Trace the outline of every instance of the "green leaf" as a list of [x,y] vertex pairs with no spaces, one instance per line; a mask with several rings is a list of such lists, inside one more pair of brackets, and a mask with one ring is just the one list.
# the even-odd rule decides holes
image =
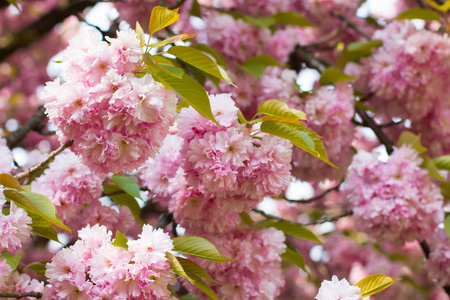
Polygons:
[[337,82],[348,81],[355,80],[356,78],[348,75],[338,69],[333,67],[329,67],[322,72],[319,82],[322,85],[333,84]]
[[23,252],[22,252],[15,256],[11,256],[13,255],[6,253],[2,253],[0,254],[0,258],[4,258],[11,267],[12,268],[12,272],[10,273],[14,272],[18,265],[19,265]]
[[149,53],[144,53],[143,55],[143,59],[146,65],[153,74],[153,78],[155,78],[155,75],[159,73],[159,74],[162,73],[172,76],[176,76],[161,65],[156,59],[154,56]]
[[207,279],[215,282],[201,267],[194,263],[186,259],[180,257],[176,257],[171,253],[167,251],[166,256],[170,262],[170,266],[174,273],[189,281],[192,284],[196,286],[205,293],[205,294],[214,299],[218,299],[214,291],[198,276],[205,276]]
[[134,197],[141,199],[140,192],[140,188],[137,182],[129,177],[117,175],[113,175],[111,179],[112,183],[113,182],[128,194]]
[[197,0],[194,0],[192,4],[191,10],[189,12],[190,15],[200,18],[202,18],[201,9],[201,8]]
[[154,75],[155,80],[161,82],[166,88],[171,89],[175,91],[188,103],[195,109],[204,117],[214,122],[219,125],[214,118],[211,108],[208,96],[202,86],[200,85],[194,80],[184,73],[183,77],[181,79],[171,76],[169,76],[163,73],[159,73]]
[[194,296],[190,294],[188,294],[183,296],[179,299],[184,300],[202,300],[202,298]]
[[434,158],[433,157],[433,161],[437,168],[441,170],[445,170],[450,171],[450,155],[446,155]]
[[19,8],[17,5],[17,1],[15,0],[7,0],[7,2],[11,4],[17,8],[18,10]]
[[421,167],[428,170],[430,176],[441,181],[445,181],[445,177],[444,179],[439,173],[438,169],[431,158],[428,156],[422,156],[423,160]]
[[112,241],[112,245],[125,249],[128,249],[128,245],[127,244],[128,240],[126,236],[120,232],[118,231],[116,231],[116,236],[113,242]]
[[176,237],[172,238],[174,246],[173,252],[174,251],[194,256],[217,262],[228,262],[236,260],[234,259],[227,258],[220,254],[216,247],[210,242],[204,238],[195,236],[183,236],[181,237]]
[[291,263],[296,265],[301,268],[301,269],[307,273],[308,273],[306,269],[305,262],[305,260],[302,254],[301,254],[294,248],[290,245],[286,243],[286,251],[279,256],[285,259]]
[[284,101],[276,99],[271,99],[266,101],[259,105],[258,110],[258,114],[264,114],[272,116],[281,117],[281,118],[299,120],[297,119],[306,120],[306,114],[300,110],[296,110],[292,111]]
[[254,221],[248,213],[244,211],[239,214],[244,223],[248,226],[250,226],[256,223]]
[[359,62],[362,57],[366,57],[372,55],[372,49],[382,46],[382,40],[373,40],[366,43],[362,42],[356,42],[349,44],[342,54],[337,63],[336,67],[340,68],[345,66],[349,62]]
[[0,184],[4,186],[5,187],[21,191],[25,191],[18,181],[12,176],[8,174],[4,173],[3,173],[1,174],[0,175]]
[[186,274],[186,273],[179,261],[179,258],[174,256],[172,253],[168,252],[166,252],[166,256],[170,263],[170,267],[174,273],[183,278],[194,284],[194,280],[190,278],[188,274]]
[[174,76],[180,79],[182,78],[184,74],[185,74],[183,70],[177,67],[171,65],[163,64],[159,64],[168,71]]
[[168,49],[167,53],[168,53],[173,55],[187,63],[199,69],[204,72],[209,74],[215,77],[223,80],[231,84],[233,84],[230,80],[225,72],[221,72],[217,63],[207,55],[201,51],[197,49],[191,47],[179,46],[175,46]]
[[169,283],[167,286],[167,288],[170,292],[172,297],[176,297],[174,298],[179,299],[175,291]]
[[225,60],[221,54],[214,49],[204,44],[194,44],[189,47],[197,49],[209,54],[215,59],[216,63],[224,67],[227,67],[227,64]]
[[450,237],[450,216],[447,216],[444,221],[444,229]]
[[434,8],[442,12],[447,13],[448,10],[450,10],[450,2],[449,0],[445,1],[445,3],[441,4],[443,5],[436,3],[438,1],[434,0],[426,0],[428,5],[429,5]]
[[239,108],[237,114],[237,115],[240,123],[245,124],[250,124],[250,122],[246,120],[246,119],[241,110]]
[[140,222],[141,221],[140,214],[141,210],[136,198],[124,192],[120,193],[122,189],[116,185],[107,184],[103,184],[103,188],[106,194],[112,194],[107,196],[112,199],[116,204],[121,205],[127,206],[130,210],[136,220]]
[[441,184],[439,185],[441,186],[439,186],[441,190],[441,192],[445,199],[450,199],[450,182],[445,182]]
[[175,43],[175,42],[184,40],[189,39],[196,36],[199,33],[194,34],[181,34],[175,35],[164,40],[160,42],[147,45],[150,47],[161,47],[171,43]]
[[47,221],[63,229],[70,231],[70,230],[67,226],[63,224],[56,214],[56,210],[51,200],[45,196],[40,194],[23,191],[18,192],[11,190],[5,190],[4,193],[6,197],[10,200],[15,202],[17,206],[22,208],[29,213],[33,213],[38,215],[43,218]]
[[282,221],[276,222],[272,220],[261,223],[257,223],[265,227],[273,227],[285,233],[286,234],[294,236],[299,238],[304,239],[322,244],[323,244],[321,240],[309,229],[305,227],[298,224]]
[[276,14],[272,16],[278,23],[293,25],[301,27],[316,27],[313,25],[305,18],[297,12],[295,11],[291,11],[289,12],[281,12]]
[[190,276],[194,281],[194,285],[197,287],[208,296],[214,300],[219,300],[219,299],[215,293],[211,288],[211,287],[204,282],[200,277],[194,274],[191,274]]
[[31,212],[27,212],[29,216],[32,220],[32,233],[34,233],[38,235],[48,239],[53,240],[60,243],[57,233],[53,225],[47,220],[40,215]]
[[259,78],[264,72],[266,67],[269,66],[283,66],[275,60],[272,56],[268,55],[259,55],[251,58],[246,61],[240,68],[244,70],[255,76],[255,77],[259,79]]
[[380,292],[388,287],[395,282],[402,279],[394,279],[390,277],[380,274],[376,274],[365,277],[354,285],[357,286],[361,289],[362,294],[363,298],[377,293]]
[[421,141],[421,134],[417,135],[409,131],[403,131],[400,136],[397,142],[397,147],[400,148],[403,144],[410,145],[412,149],[418,150],[419,154],[423,153],[427,151],[426,147],[422,146]]
[[193,274],[213,282],[221,285],[220,283],[216,281],[212,278],[210,276],[203,268],[194,262],[188,259],[180,257],[177,257],[178,260],[180,264],[188,276],[190,276]]
[[153,8],[150,19],[149,24],[149,29],[150,35],[152,35],[156,32],[172,24],[177,21],[179,20],[178,8],[174,10],[170,10],[167,8],[161,6],[157,6]]
[[276,22],[275,18],[271,17],[252,17],[244,14],[243,19],[247,22],[263,28],[266,28],[272,25]]
[[[330,165],[336,168],[338,168],[329,161],[326,155],[325,149],[321,140],[315,133],[308,129],[304,126],[297,124],[274,121],[269,120],[262,122],[261,127],[261,131],[277,136],[284,138],[290,141],[296,146],[300,148]],[[308,144],[309,140],[305,141],[303,133],[306,133],[313,142],[315,148],[311,148]]]
[[43,261],[35,262],[31,263],[24,268],[25,269],[30,269],[36,272],[36,274],[41,276],[45,276],[46,266],[46,264],[51,262],[52,261],[44,260]]
[[412,19],[421,19],[427,21],[439,21],[440,17],[439,14],[434,11],[429,10],[427,9],[419,8],[415,8],[403,12],[398,15],[395,19],[399,20]]
[[136,23],[136,33],[137,37],[140,42],[141,47],[144,47],[146,43],[145,40],[145,35],[143,30],[138,21]]

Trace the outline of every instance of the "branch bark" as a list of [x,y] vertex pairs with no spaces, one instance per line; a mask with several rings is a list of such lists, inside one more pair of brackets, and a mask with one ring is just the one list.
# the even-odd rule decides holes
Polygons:
[[26,292],[24,293],[0,293],[0,298],[10,298],[19,299],[27,297],[33,297],[38,299],[42,298],[42,293],[36,292]]
[[15,34],[11,41],[3,47],[0,48],[0,61],[4,61],[13,53],[17,50],[28,46],[36,40],[52,30],[55,25],[61,22],[71,15],[81,12],[86,8],[94,5],[99,2],[114,2],[114,0],[109,1],[97,0],[81,0],[77,1],[69,1],[69,4],[63,7],[57,7],[19,32]]
[[5,138],[7,142],[7,146],[11,149],[18,145],[22,140],[24,140],[28,133],[33,130],[38,131],[42,130],[44,126],[42,122],[46,116],[45,113],[45,109],[43,105],[39,106],[35,114],[29,119],[21,126],[15,131],[8,134]]

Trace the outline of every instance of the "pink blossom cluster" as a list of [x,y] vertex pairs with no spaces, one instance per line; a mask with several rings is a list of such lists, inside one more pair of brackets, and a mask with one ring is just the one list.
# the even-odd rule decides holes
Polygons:
[[302,180],[312,180],[319,181],[326,178],[335,180],[339,180],[344,176],[348,166],[349,166],[354,152],[351,147],[355,131],[355,125],[351,122],[354,115],[354,102],[353,89],[344,83],[336,84],[334,89],[327,87],[319,87],[313,94],[302,99],[302,104],[293,106],[304,111],[308,119],[306,123],[307,127],[323,138],[322,140],[329,160],[339,168],[337,169],[332,167],[317,159],[311,159],[310,155],[304,151],[296,148],[293,153],[293,175]]
[[350,285],[348,281],[344,278],[339,281],[338,277],[334,275],[331,281],[324,280],[322,283],[318,293],[315,298],[317,300],[360,300],[364,299],[368,300],[371,297],[362,297],[362,293],[360,287]]
[[183,171],[180,167],[182,162],[180,152],[184,141],[179,135],[167,135],[159,151],[155,156],[155,158],[150,158],[142,167],[139,173],[139,177],[143,185],[149,188],[152,193],[156,194],[154,201],[158,201],[163,205],[167,206],[173,194],[177,191],[182,188],[184,180],[184,175]]
[[[9,278],[3,278],[6,281],[2,284],[2,274],[0,270],[0,293],[15,293],[15,294],[31,292],[39,293],[43,292],[44,288],[44,282],[39,281],[36,279],[32,279],[29,275],[24,273],[20,274],[16,271],[11,274]],[[37,298],[33,297],[23,297],[20,299],[27,300],[33,300]],[[0,257],[0,269],[1,267],[1,259]],[[12,299],[11,297],[6,299]]]
[[374,94],[370,102],[378,112],[390,117],[397,117],[408,118],[414,122],[423,118],[443,102],[448,107],[449,100],[445,97],[447,89],[447,79],[450,72],[450,66],[447,62],[450,58],[450,38],[425,30],[417,31],[412,23],[398,21],[392,23],[374,34],[374,38],[382,40],[384,44],[379,48],[374,50],[372,56],[361,59],[361,64],[357,66],[354,64],[347,67],[347,73],[360,77],[354,86],[358,89]]
[[286,12],[290,10],[292,1],[288,0],[269,0],[265,1],[249,0],[220,0],[216,2],[216,6],[228,9],[233,9],[233,10],[243,14],[248,15],[260,17],[265,16],[270,16],[275,14],[279,12]]
[[1,257],[0,260],[0,289],[2,289],[5,285],[7,277],[8,276],[11,274],[12,270],[11,266],[10,266],[5,258]]
[[427,170],[419,168],[423,161],[416,150],[405,145],[400,148],[396,148],[386,163],[379,161],[376,154],[360,151],[354,158],[345,181],[341,189],[352,206],[355,225],[370,236],[381,241],[388,241],[394,244],[400,245],[407,241],[411,241],[416,239],[423,240],[435,231],[439,223],[443,222],[442,196],[439,188],[432,180]]
[[42,175],[31,183],[32,191],[38,193],[45,195],[52,201],[56,208],[57,214],[66,225],[75,233],[87,224],[93,225],[97,223],[104,225],[110,230],[117,230],[126,231],[126,224],[130,221],[131,216],[128,208],[121,206],[118,213],[111,207],[101,205],[99,199],[103,193],[102,184],[105,179],[105,175],[95,175],[88,167],[81,163],[79,159],[73,152],[67,150],[59,154]]
[[[299,12],[309,21],[316,25],[320,31],[319,37],[329,33],[339,27],[343,21],[338,17],[340,16],[348,20],[358,27],[363,32],[370,35],[373,31],[372,27],[368,25],[366,21],[362,18],[357,17],[356,13],[361,4],[359,1],[334,0],[296,0],[292,2],[293,10]],[[340,40],[344,41],[346,43],[353,42],[361,39],[361,35],[346,25],[339,33]]]
[[96,225],[92,227],[88,226],[80,230],[78,234],[80,238],[74,245],[59,251],[47,265],[45,274],[50,284],[45,287],[43,299],[50,299],[134,299],[172,299],[170,291],[166,287],[176,282],[175,276],[171,271],[169,261],[166,257],[166,253],[174,248],[169,236],[161,229],[155,230],[149,225],[144,225],[138,239],[127,242],[127,249],[112,245],[112,233],[103,226]]
[[235,19],[230,15],[213,12],[205,18],[205,22],[208,24],[203,31],[207,39],[206,43],[221,53],[228,62],[232,63],[233,60],[239,63],[243,63],[244,62],[253,56],[263,54],[264,46],[267,44],[271,37],[270,30],[266,28],[262,28],[244,21],[241,19]]
[[433,236],[428,239],[428,243],[430,247],[430,252],[428,260],[425,266],[427,270],[428,274],[430,278],[438,281],[440,285],[448,285],[450,282],[450,275],[448,272],[448,265],[450,261],[450,241],[448,233],[442,229],[439,229]]
[[[0,252],[7,252],[14,253],[22,247],[22,243],[30,236],[32,228],[30,227],[32,220],[24,209],[18,207],[15,203],[11,201],[9,208],[9,214],[7,215],[0,213]],[[7,201],[3,193],[4,187],[0,184],[0,212]]]
[[[175,197],[175,201],[172,205],[175,219],[184,227],[202,232],[221,232],[225,228],[217,228],[213,231],[202,228],[206,222],[202,217],[211,221],[210,226],[223,221],[228,222],[240,212],[253,208],[266,196],[279,195],[288,185],[290,178],[291,144],[285,140],[271,135],[258,134],[258,124],[251,128],[239,123],[236,115],[237,109],[230,94],[210,95],[212,111],[220,126],[204,118],[192,108],[183,108],[179,115],[178,126],[180,130],[178,135],[183,137],[185,144],[181,150],[182,164],[188,188],[180,191]],[[214,216],[218,218],[211,220]]]
[[58,135],[61,144],[74,139],[72,150],[81,157],[83,163],[90,167],[96,173],[120,172],[121,170],[132,171],[144,163],[148,158],[156,153],[175,118],[175,106],[177,99],[175,92],[165,89],[161,83],[155,81],[150,74],[136,76],[140,69],[143,50],[134,30],[130,29],[117,32],[117,38],[108,38],[109,44],[101,40],[95,31],[90,31],[88,36],[78,36],[71,40],[62,60],[67,63],[67,83],[61,84],[59,79],[47,84],[42,95],[50,120],[59,127]]
[[[221,236],[210,236],[208,238],[218,249],[225,257],[231,257],[236,259],[234,262],[218,263],[192,257],[191,259],[205,269],[210,276],[224,285],[212,284],[210,285],[217,294],[219,299],[225,300],[244,299],[252,300],[261,299],[276,299],[279,294],[284,284],[284,278],[282,272],[280,254],[284,253],[286,247],[284,243],[285,237],[283,233],[273,228],[267,228],[256,231],[244,227]],[[184,285],[192,294],[199,296],[204,297],[197,288],[189,284]]]
[[257,111],[258,105],[269,99],[277,99],[282,100],[287,103],[289,107],[299,107],[301,100],[299,96],[299,89],[296,83],[297,73],[289,68],[273,67],[267,67],[258,80],[255,76],[245,71],[239,70],[230,75],[233,81],[239,83],[236,88],[226,83],[222,82],[217,87],[208,81],[204,89],[216,92],[227,93],[231,93],[235,102],[237,107],[241,110],[246,117],[252,118]]

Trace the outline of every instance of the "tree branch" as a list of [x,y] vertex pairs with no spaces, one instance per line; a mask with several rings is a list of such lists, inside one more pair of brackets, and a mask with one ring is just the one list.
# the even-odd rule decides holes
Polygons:
[[304,226],[321,224],[327,222],[334,222],[344,217],[352,215],[353,213],[352,211],[348,211],[341,214],[342,215],[324,217],[316,220],[305,223],[300,223],[284,219],[267,213],[262,210],[256,209],[257,208],[251,210],[253,211],[260,214],[269,219],[277,220],[278,221],[287,222],[293,224]]
[[28,170],[15,176],[15,178],[19,181],[25,178],[27,178],[31,177],[46,167],[51,162],[52,162],[57,155],[69,147],[73,144],[73,140],[70,140],[56,150],[50,153],[48,157],[46,159],[39,163],[35,165]]
[[346,22],[348,26],[349,27],[358,34],[364,38],[368,41],[371,41],[371,37],[369,36],[361,30],[354,24],[348,20],[348,19],[341,15],[332,13],[332,17],[333,16],[337,18],[343,22]]
[[86,8],[94,5],[99,2],[114,2],[114,0],[107,1],[101,0],[79,0],[77,1],[68,1],[69,4],[63,7],[57,7],[19,32],[13,35],[12,40],[3,47],[0,48],[0,61],[4,61],[7,57],[17,50],[28,46],[37,39],[43,36],[52,30],[55,25],[61,22],[71,15],[81,12]]
[[363,121],[363,125],[368,127],[372,129],[381,143],[385,145],[387,153],[390,154],[393,152],[394,143],[386,136],[382,130],[367,113],[363,110],[359,108],[356,108],[356,111]]
[[276,199],[280,199],[289,202],[305,204],[311,203],[321,199],[331,192],[331,191],[338,190],[341,184],[338,185],[328,190],[327,190],[321,194],[311,198],[307,199],[294,200],[285,198],[273,198]]
[[33,297],[38,299],[42,298],[42,293],[38,292],[26,292],[24,293],[0,293],[0,298],[9,298],[20,299],[26,297]]
[[305,63],[308,67],[313,68],[317,70],[321,73],[328,67],[329,67],[329,63],[319,58],[315,57],[313,53],[307,50],[303,47],[299,45],[296,45],[294,51],[290,53],[288,61],[289,66],[293,69],[298,72],[302,69],[302,63]]
[[42,130],[44,126],[42,122],[46,116],[45,113],[45,109],[43,105],[40,105],[34,115],[15,131],[8,134],[5,138],[7,142],[7,146],[11,149],[18,145],[22,140],[24,140],[28,133],[33,130],[38,131]]

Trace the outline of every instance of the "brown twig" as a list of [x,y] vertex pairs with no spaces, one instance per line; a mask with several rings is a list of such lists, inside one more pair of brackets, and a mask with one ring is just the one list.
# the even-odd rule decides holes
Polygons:
[[4,46],[0,48],[0,61],[4,61],[7,57],[19,49],[28,47],[33,42],[52,30],[55,25],[63,21],[68,17],[83,11],[83,10],[100,2],[114,2],[114,0],[107,1],[101,0],[80,0],[76,1],[68,1],[68,5],[62,6],[57,6],[56,8],[44,15],[39,19],[20,31],[12,35],[11,41]]
[[57,155],[69,147],[73,144],[73,140],[70,140],[64,144],[56,150],[50,153],[48,157],[46,159],[35,165],[26,171],[15,176],[15,178],[19,181],[25,178],[27,178],[31,177],[42,169],[46,167]]
[[262,210],[256,209],[251,210],[262,215],[267,218],[279,221],[286,222],[293,224],[304,226],[321,224],[327,222],[334,222],[344,217],[352,215],[353,213],[352,211],[348,211],[343,213],[343,214],[336,216],[332,216],[324,217],[320,219],[304,223],[300,223],[284,219],[267,213]]
[[168,213],[164,213],[158,222],[155,226],[155,229],[164,228],[174,221],[173,219],[173,215],[174,214],[166,212]]
[[337,18],[343,22],[346,22],[348,27],[349,27],[358,34],[368,41],[371,41],[371,37],[369,36],[361,30],[354,24],[348,20],[348,19],[341,15],[332,13],[332,17],[333,16]]
[[304,199],[296,200],[284,198],[273,198],[276,199],[280,199],[289,202],[305,204],[311,203],[321,199],[331,192],[331,191],[338,190],[340,186],[340,184],[328,190],[327,190],[321,194],[308,199]]
[[307,67],[313,68],[319,71],[319,72],[323,72],[328,66],[329,68],[329,63],[319,58],[315,57],[313,53],[307,50],[303,47],[299,45],[296,45],[294,51],[290,53],[288,61],[290,68],[298,72],[302,69],[302,63],[305,63]]
[[38,292],[26,292],[24,293],[0,293],[0,298],[10,298],[19,299],[27,297],[33,297],[38,299],[42,298],[42,293]]
[[385,145],[387,153],[390,154],[393,152],[394,143],[386,136],[378,124],[376,124],[374,120],[367,114],[367,112],[359,108],[356,108],[356,111],[363,121],[363,125],[368,127],[372,129],[381,143]]
[[37,110],[34,115],[15,131],[8,134],[5,138],[7,142],[7,146],[11,149],[18,145],[22,140],[24,140],[27,135],[30,131],[38,131],[42,130],[45,125],[42,122],[46,116],[45,115],[45,110],[44,106],[39,106]]

